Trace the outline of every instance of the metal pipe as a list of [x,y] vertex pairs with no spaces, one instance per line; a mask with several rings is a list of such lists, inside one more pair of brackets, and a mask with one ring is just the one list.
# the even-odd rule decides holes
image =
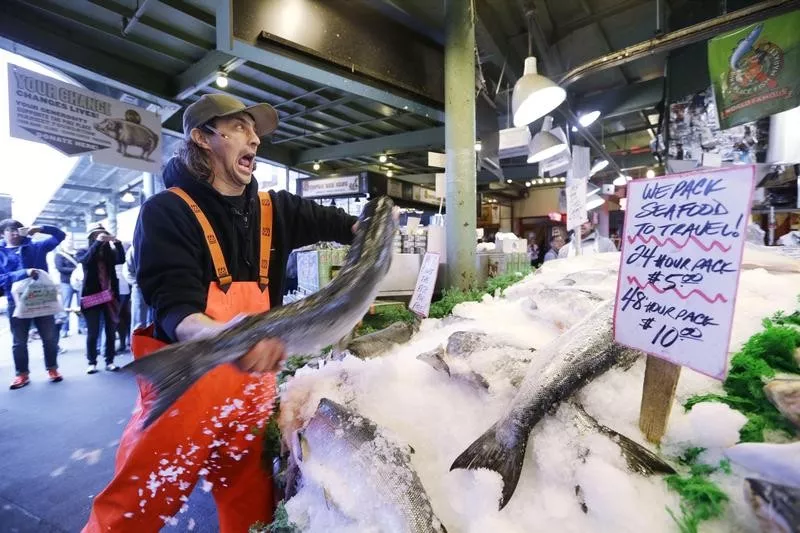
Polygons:
[[143,0],[141,4],[139,4],[133,16],[129,19],[125,25],[122,30],[122,35],[126,36],[132,28],[139,20],[144,13],[147,5],[150,0]]
[[642,42],[594,59],[569,71],[561,77],[558,83],[565,88],[584,77],[658,53],[662,53],[706,40],[726,31],[748,24],[760,21],[792,10],[800,7],[800,0],[765,0],[752,6],[660,36]]

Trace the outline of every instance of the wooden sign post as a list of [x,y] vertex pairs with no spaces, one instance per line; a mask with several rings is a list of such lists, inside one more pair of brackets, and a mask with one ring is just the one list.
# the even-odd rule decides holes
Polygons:
[[632,182],[627,185],[628,199],[618,283],[614,322],[614,336],[618,343],[641,350],[648,354],[643,390],[639,424],[648,440],[659,443],[666,429],[682,365],[722,381],[727,373],[728,349],[745,235],[755,177],[754,167],[734,167]]

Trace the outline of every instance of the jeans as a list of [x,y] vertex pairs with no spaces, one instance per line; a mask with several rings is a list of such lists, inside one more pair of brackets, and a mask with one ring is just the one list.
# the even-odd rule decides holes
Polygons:
[[86,318],[88,332],[86,344],[87,348],[87,357],[89,364],[93,365],[97,364],[98,348],[98,339],[100,331],[101,319],[104,327],[105,341],[105,349],[104,353],[106,365],[113,363],[115,354],[114,343],[116,325],[109,309],[107,305],[103,304],[94,307],[82,310]]
[[9,297],[7,310],[13,339],[12,350],[17,375],[29,373],[29,364],[28,341],[29,332],[32,322],[36,327],[42,340],[46,370],[57,369],[58,339],[58,329],[53,315],[34,318],[22,319],[13,317],[15,306],[13,300]]
[[143,299],[143,296],[137,284],[131,287],[131,294],[132,316],[131,320],[132,324],[132,331],[145,327],[150,323],[149,316],[150,309]]
[[[69,283],[60,283],[61,289],[62,303],[65,309],[72,306],[73,295],[76,302],[76,306],[80,304],[80,292],[75,290]],[[60,319],[63,320],[61,327],[62,333],[67,334],[69,331],[69,312],[65,310]],[[82,313],[78,315],[79,325],[79,329],[86,329],[85,319]]]

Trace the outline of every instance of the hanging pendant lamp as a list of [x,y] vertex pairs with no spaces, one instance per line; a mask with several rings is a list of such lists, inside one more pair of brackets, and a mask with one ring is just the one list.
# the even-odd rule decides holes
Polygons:
[[552,125],[552,117],[548,116],[544,120],[541,131],[536,134],[529,144],[529,154],[527,159],[527,163],[535,163],[543,161],[560,153],[568,148],[567,144],[550,132]]
[[566,98],[565,90],[546,77],[538,74],[537,69],[537,59],[532,56],[525,59],[523,76],[517,80],[512,93],[512,100],[513,122],[515,127],[525,126],[546,115],[561,104]]

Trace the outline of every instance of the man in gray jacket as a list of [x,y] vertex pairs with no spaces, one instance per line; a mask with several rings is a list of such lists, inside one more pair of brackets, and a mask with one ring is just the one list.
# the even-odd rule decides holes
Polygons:
[[[615,245],[609,238],[599,235],[594,224],[590,221],[582,224],[580,228],[581,236],[581,255],[587,255],[599,253],[614,252],[618,251]],[[573,238],[571,242],[561,248],[558,257],[560,258],[571,257],[577,255],[577,248],[576,239]]]

